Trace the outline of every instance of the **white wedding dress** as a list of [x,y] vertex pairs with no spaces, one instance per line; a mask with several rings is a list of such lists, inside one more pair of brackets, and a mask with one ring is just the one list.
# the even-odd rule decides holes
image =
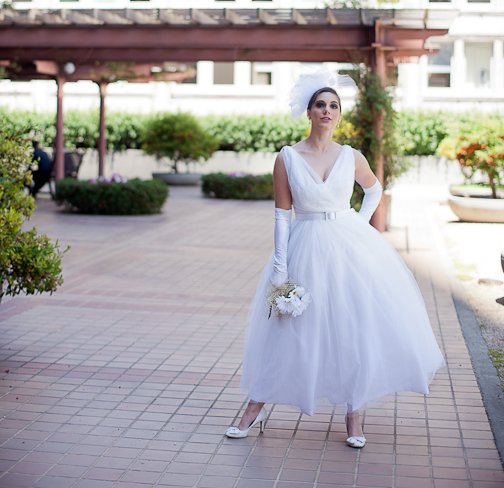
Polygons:
[[[288,276],[311,293],[312,302],[300,317],[292,318],[269,316],[266,301],[273,264],[272,255],[261,275],[249,316],[241,386],[251,399],[262,402],[288,404],[299,407],[305,414],[312,415],[320,401],[348,405],[355,410],[363,407],[369,402],[395,392],[408,391],[426,393],[436,370],[444,365],[444,360],[432,331],[420,291],[412,274],[398,254],[378,231],[353,210],[341,213],[333,220],[293,220],[288,247]],[[285,163],[295,213],[349,210],[356,166],[351,146],[343,147],[326,180],[322,180],[295,149],[287,145],[281,151]]]

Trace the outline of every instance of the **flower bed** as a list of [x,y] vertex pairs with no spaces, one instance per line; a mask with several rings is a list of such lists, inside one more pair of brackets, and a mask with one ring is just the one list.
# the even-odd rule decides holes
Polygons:
[[202,176],[201,184],[203,193],[207,196],[225,199],[241,199],[250,200],[273,199],[273,183],[271,174],[253,175],[242,173],[232,173],[228,174],[222,173],[211,173]]
[[127,180],[119,175],[113,175],[110,179],[100,178],[95,180],[83,181],[70,178],[66,178],[57,182],[55,200],[59,205],[63,205],[69,210],[87,214],[116,215],[129,215],[152,214],[160,213],[163,205],[168,197],[168,187],[160,180],[143,180],[137,179]]

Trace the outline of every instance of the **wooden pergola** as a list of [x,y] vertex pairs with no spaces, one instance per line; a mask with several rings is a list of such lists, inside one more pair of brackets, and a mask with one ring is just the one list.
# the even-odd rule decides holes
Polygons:
[[[99,148],[101,173],[105,154],[104,103],[106,83],[124,78],[120,70],[110,79],[109,63],[126,63],[129,71],[134,73],[130,80],[180,79],[184,73],[153,73],[153,67],[168,62],[190,63],[202,60],[225,61],[285,61],[366,63],[386,83],[388,67],[433,51],[424,44],[428,37],[445,35],[456,13],[452,10],[344,9],[130,9],[112,10],[102,9],[26,10],[0,9],[0,61],[15,78],[49,77],[56,80],[58,88],[57,107],[56,176],[63,177],[63,86],[66,81],[92,79],[100,85],[101,102],[100,143]],[[375,215],[374,224],[379,230],[384,228],[383,211],[379,209]],[[377,159],[376,176],[383,182],[383,156]],[[383,120],[377,116],[375,131],[380,140],[383,134]],[[70,63],[76,71],[64,70]]]

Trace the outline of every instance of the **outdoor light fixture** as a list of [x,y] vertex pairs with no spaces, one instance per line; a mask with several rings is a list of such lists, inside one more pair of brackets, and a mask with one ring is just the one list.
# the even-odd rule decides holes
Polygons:
[[71,62],[66,62],[63,67],[63,71],[68,75],[72,75],[75,72],[76,68],[75,64]]

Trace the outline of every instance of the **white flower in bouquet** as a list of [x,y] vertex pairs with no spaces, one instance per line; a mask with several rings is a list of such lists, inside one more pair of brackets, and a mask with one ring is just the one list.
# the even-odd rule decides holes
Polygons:
[[273,310],[279,315],[291,315],[292,317],[296,317],[302,314],[311,301],[311,295],[303,287],[298,285],[291,280],[288,280],[287,282],[274,289],[270,294],[267,301],[269,306],[269,313],[268,318],[270,318]]

